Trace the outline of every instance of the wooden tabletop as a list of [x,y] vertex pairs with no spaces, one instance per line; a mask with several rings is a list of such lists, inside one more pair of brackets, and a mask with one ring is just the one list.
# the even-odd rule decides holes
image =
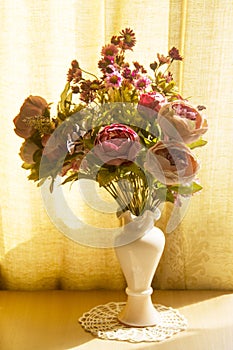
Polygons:
[[161,343],[134,343],[104,340],[96,338],[82,328],[78,321],[80,316],[95,306],[113,301],[126,301],[125,292],[99,290],[95,291],[51,291],[29,292],[0,291],[0,350],[65,350],[69,349],[90,350],[129,350],[133,349],[158,350],[233,350],[233,292],[221,291],[154,291],[153,302],[176,308],[188,319],[188,329]]

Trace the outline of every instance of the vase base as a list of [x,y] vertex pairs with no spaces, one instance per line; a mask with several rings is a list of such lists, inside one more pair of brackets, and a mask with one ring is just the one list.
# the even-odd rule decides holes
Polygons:
[[[161,321],[161,316],[160,314],[153,305],[150,299],[145,304],[145,300],[141,301],[140,299],[136,301],[132,297],[128,297],[127,303],[117,317],[119,321],[120,322],[125,325],[135,327],[142,327],[153,326],[158,325]],[[137,305],[136,307],[134,306]]]
[[127,301],[125,306],[119,314],[117,319],[122,323],[126,325],[136,327],[140,327],[153,326],[159,324],[161,320],[161,316],[154,306],[151,299],[151,295],[153,291],[151,287],[147,289],[142,291],[133,291],[126,287]]

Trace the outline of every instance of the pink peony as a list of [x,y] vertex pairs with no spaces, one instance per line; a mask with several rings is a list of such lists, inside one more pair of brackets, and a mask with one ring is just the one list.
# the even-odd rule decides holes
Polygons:
[[48,108],[48,104],[45,99],[39,96],[34,96],[30,95],[24,102],[20,109],[20,110],[19,114],[15,117],[13,121],[15,125],[15,129],[14,130],[17,135],[21,137],[26,139],[30,137],[34,134],[35,130],[30,124],[30,119],[34,119],[33,118],[38,116],[42,116],[45,111],[46,108]]
[[158,116],[158,122],[164,134],[173,140],[183,141],[188,144],[193,142],[197,140],[207,131],[208,127],[206,119],[203,118],[199,111],[185,101],[183,100],[179,100],[172,102],[165,105],[160,109]]
[[132,162],[135,160],[137,154],[140,149],[140,139],[136,132],[132,129],[122,124],[112,124],[102,128],[96,137],[95,144],[94,152],[98,158],[102,160],[106,164],[119,166],[125,163]]
[[199,169],[199,165],[197,161],[194,157],[190,149],[184,144],[177,142],[170,141],[164,142],[160,141],[148,150],[146,157],[145,168],[159,181],[167,185],[180,184],[185,184],[191,182],[195,177]]

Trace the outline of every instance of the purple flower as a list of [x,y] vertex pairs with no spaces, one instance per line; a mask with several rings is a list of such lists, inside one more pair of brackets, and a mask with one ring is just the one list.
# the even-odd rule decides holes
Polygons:
[[108,165],[113,165],[117,166],[133,162],[136,158],[137,154],[140,149],[140,139],[137,133],[132,129],[125,125],[121,124],[112,124],[104,127],[100,131],[97,135],[95,141],[95,145],[94,152],[98,158]]

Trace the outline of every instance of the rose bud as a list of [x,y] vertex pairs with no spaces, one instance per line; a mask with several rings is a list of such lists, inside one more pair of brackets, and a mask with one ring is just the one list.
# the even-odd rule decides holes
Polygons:
[[184,144],[178,142],[168,141],[160,141],[149,149],[146,156],[145,167],[158,181],[167,185],[179,184],[183,184],[190,183],[195,177],[199,168],[199,165],[197,161],[194,157],[190,149]]
[[117,166],[134,161],[140,149],[140,139],[137,133],[132,129],[122,124],[112,124],[102,128],[96,137],[94,151],[95,155],[105,163],[111,165]]
[[141,93],[140,99],[138,103],[138,111],[144,115],[150,120],[157,117],[157,114],[162,106],[167,103],[166,97],[159,93],[159,92],[153,91],[155,92],[150,92],[142,94]]
[[21,137],[26,139],[30,137],[34,134],[35,130],[33,126],[30,125],[30,120],[34,118],[35,117],[42,116],[48,106],[48,104],[45,99],[39,96],[34,96],[30,95],[24,102],[20,109],[20,110],[19,114],[15,117],[13,121],[15,125],[15,129],[14,130],[17,135]]
[[158,114],[158,122],[164,134],[173,140],[177,140],[181,142],[185,142],[187,144],[191,143],[197,140],[207,131],[208,127],[206,119],[203,118],[199,111],[185,101],[179,100],[172,102],[165,105],[161,108]]

